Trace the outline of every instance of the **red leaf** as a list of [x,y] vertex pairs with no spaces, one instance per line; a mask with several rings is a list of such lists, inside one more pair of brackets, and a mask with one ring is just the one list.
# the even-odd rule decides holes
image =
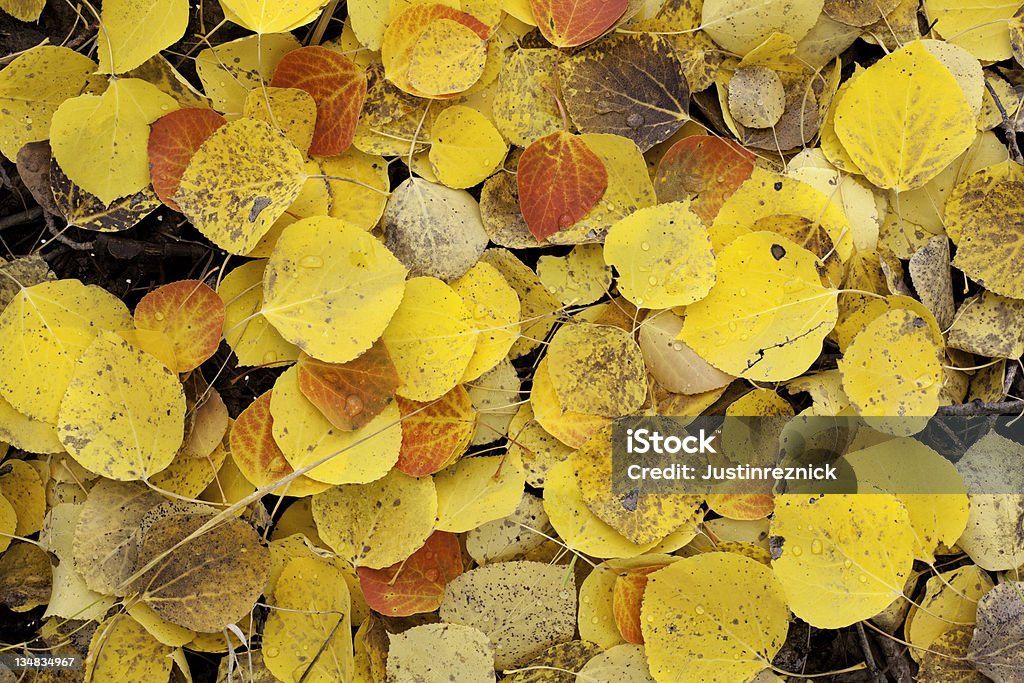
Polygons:
[[520,158],[517,170],[517,182],[521,210],[530,231],[539,241],[559,231],[570,227],[588,213],[603,196],[608,184],[608,174],[603,161],[577,136],[559,131],[536,140],[527,147]]
[[613,592],[613,613],[619,632],[626,641],[633,644],[643,644],[644,640],[641,629],[641,608],[649,574],[667,566],[662,564],[632,569],[616,579]]
[[468,393],[462,385],[458,385],[436,401],[425,403],[397,397],[398,405],[402,414],[402,445],[396,469],[411,476],[423,476],[435,473],[453,462],[465,452],[476,426],[476,414]]
[[225,316],[225,305],[215,291],[201,281],[195,280],[184,280],[164,285],[147,294],[138,304],[134,313],[134,324],[137,329],[161,333],[169,341],[174,357],[174,371],[180,373],[194,369],[212,356],[217,350],[223,331]]
[[315,405],[335,428],[345,431],[353,431],[366,425],[390,403],[400,382],[400,378],[383,341],[379,340],[357,359],[341,364],[327,363],[302,354],[297,365],[299,389],[308,400]]
[[696,195],[690,207],[708,226],[713,222],[722,205],[752,174],[755,156],[736,142],[712,136],[689,136],[674,144],[664,155],[658,165],[654,180],[655,189],[659,203],[684,200]]
[[151,178],[155,193],[163,203],[176,211],[180,211],[180,207],[171,199],[177,190],[183,173],[192,157],[206,139],[226,122],[225,118],[213,110],[204,108],[186,108],[170,112],[153,123],[148,142],[148,154]]
[[530,5],[540,31],[549,42],[558,47],[572,47],[584,44],[603,34],[622,17],[629,5],[629,0],[530,0]]
[[357,572],[361,588],[368,606],[382,615],[398,617],[430,612],[439,608],[447,584],[463,572],[461,549],[457,535],[437,530],[429,537],[424,545],[405,560],[384,569],[358,568]]
[[317,115],[312,143],[309,149],[309,155],[336,156],[347,150],[352,142],[358,118],[364,102],[367,90],[367,80],[365,72],[354,63],[339,53],[320,46],[310,46],[289,52],[281,61],[275,71],[271,81],[272,87],[285,87],[301,89],[311,95],[316,103]]

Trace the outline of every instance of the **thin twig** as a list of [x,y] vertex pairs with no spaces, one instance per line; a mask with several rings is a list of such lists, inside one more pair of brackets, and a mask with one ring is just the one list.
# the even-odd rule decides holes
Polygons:
[[0,230],[18,226],[33,222],[39,219],[43,216],[43,209],[37,206],[18,213],[0,219]]
[[940,407],[937,412],[938,415],[953,416],[1007,415],[1017,415],[1024,412],[1024,400],[1010,400],[990,403],[975,401],[967,403]]
[[1010,151],[1015,162],[1019,164],[1024,164],[1024,158],[1019,147],[1015,128],[1011,123],[1007,112],[991,83],[985,78],[985,85],[988,92],[992,98],[1002,118],[1002,124],[1010,147]]

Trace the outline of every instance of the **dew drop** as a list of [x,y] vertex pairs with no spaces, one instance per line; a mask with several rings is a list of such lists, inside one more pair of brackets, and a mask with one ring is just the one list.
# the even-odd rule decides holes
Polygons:
[[682,343],[676,342],[672,345],[673,350],[678,351],[682,351],[684,347]]
[[559,222],[560,229],[567,229],[571,227],[574,222],[571,216],[567,214],[560,215]]
[[644,124],[644,118],[642,114],[636,113],[635,112],[628,115],[626,121],[627,125],[633,128],[638,128]]
[[699,605],[695,607],[695,612],[699,615],[705,614],[705,609],[703,606]]
[[322,267],[324,263],[322,258],[320,256],[312,255],[304,257],[300,260],[299,265],[305,268],[314,269]]
[[650,276],[648,279],[649,284],[653,286],[657,285],[658,279],[654,276]]
[[268,351],[263,355],[263,360],[264,364],[270,364],[276,362],[278,359],[276,352],[272,351]]
[[599,618],[595,616],[591,618],[591,622],[592,624],[596,624],[599,623]]
[[717,183],[720,184],[724,183],[725,181],[725,177],[723,176],[718,176],[717,179]]
[[848,569],[852,567],[852,561],[848,559],[847,558],[844,562],[844,567]]
[[424,575],[427,579],[429,581],[433,582],[437,580],[439,576],[438,570],[432,568],[425,571]]
[[747,295],[747,291],[745,288],[741,288],[738,292],[740,297],[746,297]]
[[351,417],[355,416],[362,412],[364,407],[363,401],[357,396],[351,396],[347,397],[345,405],[345,412]]
[[646,619],[649,623],[653,623],[655,620],[655,616],[652,614],[647,614]]
[[862,583],[867,583],[868,579],[868,578],[865,574],[861,574],[858,576],[858,580]]
[[650,244],[647,242],[642,242],[641,245],[641,250],[646,251],[650,250]]
[[739,335],[740,340],[744,341],[747,340],[749,336],[748,333],[744,332]]
[[162,321],[165,319],[165,315],[161,312],[160,313],[159,311],[154,313],[154,318],[158,321]]
[[816,539],[812,541],[811,548],[811,553],[817,555],[822,554],[823,550],[823,546],[820,540]]
[[731,332],[735,332],[737,329],[737,324],[734,322],[729,322],[728,327]]
[[267,657],[271,658],[275,658],[279,656],[280,652],[278,648],[270,647],[272,648],[265,648],[264,653]]
[[802,550],[803,549],[798,546],[793,546],[791,550],[792,555],[796,557],[798,557],[802,555]]

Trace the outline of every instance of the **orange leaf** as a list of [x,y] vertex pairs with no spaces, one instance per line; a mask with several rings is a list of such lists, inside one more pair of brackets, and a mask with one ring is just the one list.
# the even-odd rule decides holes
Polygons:
[[[270,411],[271,394],[269,390],[256,399],[239,415],[232,426],[229,438],[230,453],[238,469],[248,482],[260,489],[291,474],[294,470],[285,458],[273,437],[273,418]],[[275,491],[276,495],[307,496],[326,490],[330,485],[312,480],[305,476],[300,476],[284,487]]]
[[309,155],[336,156],[347,150],[352,142],[357,122],[367,91],[367,78],[365,72],[354,63],[339,53],[320,46],[311,46],[298,49],[286,54],[277,67],[271,81],[271,86],[301,89],[313,97],[317,108],[316,123]]
[[398,397],[398,405],[402,414],[402,445],[396,469],[411,476],[422,476],[432,474],[452,463],[464,453],[475,430],[476,416],[469,394],[462,385],[458,385],[442,397],[432,402],[423,403]]
[[161,333],[169,341],[174,357],[172,370],[179,373],[186,372],[197,367],[215,353],[221,340],[225,317],[225,307],[222,300],[212,288],[197,280],[183,280],[162,286],[146,295],[139,303],[133,316],[136,329]]
[[404,560],[384,569],[373,569],[361,566],[357,570],[360,585],[368,607],[383,615],[399,617],[434,611],[440,607],[446,585],[463,572],[461,549],[457,535],[436,530],[420,549]]
[[584,44],[600,36],[610,28],[622,17],[629,5],[629,0],[530,0],[530,5],[539,29],[545,38],[554,45],[560,47],[572,47]]
[[695,195],[690,207],[708,226],[712,223],[722,205],[752,174],[755,156],[736,142],[712,136],[691,136],[683,139],[673,145],[660,160],[654,179],[655,189],[659,203],[685,200]]
[[527,147],[519,159],[517,170],[517,183],[521,210],[530,231],[539,241],[559,231],[570,227],[588,213],[603,196],[608,184],[608,173],[603,161],[578,137],[561,130],[536,140]]
[[168,113],[152,124],[148,144],[148,157],[152,182],[155,193],[164,204],[177,211],[181,211],[180,207],[171,199],[177,190],[183,173],[192,157],[206,139],[226,122],[225,118],[213,110],[204,108],[184,108]]
[[340,364],[323,362],[303,354],[297,364],[299,389],[308,400],[313,403],[335,428],[345,431],[354,431],[366,425],[390,403],[401,380],[383,341],[379,339],[365,352],[354,360]]
[[641,629],[641,607],[648,580],[648,575],[666,566],[662,564],[632,569],[616,578],[613,593],[613,614],[620,633],[627,642],[635,644],[643,644],[644,640]]

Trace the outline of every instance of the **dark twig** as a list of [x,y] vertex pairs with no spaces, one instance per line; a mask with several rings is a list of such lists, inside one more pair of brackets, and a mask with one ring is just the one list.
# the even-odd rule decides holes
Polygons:
[[985,85],[997,108],[1001,115],[1004,129],[1013,159],[1017,164],[1024,164],[1024,158],[1021,153],[1018,142],[1015,128],[1011,123],[1007,112],[991,83],[985,78]]
[[1009,367],[1007,368],[1003,386],[1003,396],[1008,395],[1012,390],[1013,385],[1016,379],[1019,368],[1019,364],[1014,358],[1008,361]]
[[867,667],[874,680],[884,682],[884,677],[879,671],[872,652],[871,646],[866,634],[862,622],[857,622],[857,629],[858,637]]
[[907,654],[905,648],[899,643],[888,637],[878,637],[876,640],[883,652],[888,663],[887,669],[892,675],[898,683],[913,683],[913,676]]
[[38,206],[0,219],[0,230],[27,224],[42,218],[43,214],[43,209]]
[[1010,400],[991,403],[976,401],[963,404],[939,407],[937,415],[956,416],[1006,415],[1016,415],[1024,413],[1024,400]]

